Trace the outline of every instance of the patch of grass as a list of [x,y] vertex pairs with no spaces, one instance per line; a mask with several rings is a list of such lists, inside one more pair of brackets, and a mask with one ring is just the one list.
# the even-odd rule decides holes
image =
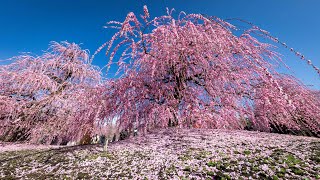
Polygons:
[[266,158],[261,161],[265,164],[271,164],[269,163],[273,160],[270,158]]
[[292,165],[298,164],[301,163],[301,160],[297,158],[296,158],[291,154],[290,154],[286,156],[284,160],[284,162],[286,162],[289,166]]
[[190,148],[190,149],[186,151],[178,157],[178,159],[184,161],[192,159],[191,152],[192,154],[192,150],[195,148]]
[[246,155],[250,155],[251,153],[252,152],[248,150],[244,150],[243,153]]
[[232,151],[235,153],[233,154],[240,154],[240,152],[236,150]]
[[108,159],[117,159],[117,157],[115,157],[115,155],[109,153],[103,152],[105,153],[101,153],[100,156],[101,157],[106,157]]
[[100,158],[100,156],[96,154],[93,154],[86,157],[87,160],[96,160],[99,156]]
[[317,163],[320,163],[320,151],[318,152],[316,152],[310,156],[310,160],[311,160]]
[[263,172],[259,172],[261,173],[258,173],[258,175],[260,178],[261,179],[267,179],[268,176]]
[[198,152],[195,156],[195,158],[199,160],[204,159],[208,156],[206,155],[210,155],[211,153],[207,151],[202,150]]
[[231,178],[228,174],[224,174],[224,178],[228,180],[231,180]]
[[190,166],[187,166],[182,170],[185,171],[191,172],[191,167]]
[[209,171],[205,173],[209,176],[214,176],[216,174],[214,172],[210,171]]
[[217,169],[225,171],[226,170],[226,166],[224,164],[218,163],[216,167],[217,167]]
[[285,168],[280,168],[280,171],[279,172],[283,173],[287,173],[286,172]]
[[170,175],[175,173],[176,168],[175,167],[172,163],[169,168],[166,169],[166,174],[170,174]]
[[277,173],[277,175],[280,179],[281,178],[285,177],[285,174],[283,173]]
[[257,166],[253,166],[252,169],[254,171],[259,171],[260,170]]
[[304,171],[296,167],[290,167],[290,168],[293,172],[294,173],[298,175],[304,175]]
[[47,173],[43,170],[41,170],[39,171],[27,174],[26,177],[32,179],[50,179],[51,177],[51,180],[54,176],[54,174]]
[[283,178],[284,177],[286,173],[286,169],[284,168],[280,168],[280,169],[276,174],[279,178]]
[[273,157],[278,157],[283,155],[286,151],[282,149],[275,149],[271,155]]
[[227,163],[223,164],[223,163],[219,161],[218,162],[212,161],[208,161],[206,165],[210,167],[215,167],[220,170],[226,170],[226,166],[227,168],[229,164]]
[[227,174],[225,174],[219,171],[220,172],[215,173],[217,174],[212,177],[216,180],[231,180],[231,177]]
[[15,176],[10,175],[8,176],[4,176],[4,179],[9,180],[15,180],[16,179]]
[[186,154],[179,156],[178,159],[184,161],[192,159],[190,155]]
[[88,173],[79,172],[77,176],[77,179],[88,179],[90,177]]
[[217,162],[211,161],[209,161],[206,165],[210,167],[213,167],[217,165]]

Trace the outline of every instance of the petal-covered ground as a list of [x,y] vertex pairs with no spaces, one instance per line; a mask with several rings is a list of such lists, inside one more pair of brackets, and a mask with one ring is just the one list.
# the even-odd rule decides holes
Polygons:
[[110,144],[107,152],[102,152],[102,146],[96,145],[65,147],[32,146],[5,144],[0,144],[0,179],[86,179],[212,179],[320,179],[320,139],[318,138],[243,131],[212,130],[198,129],[163,129],[151,133],[143,137],[137,137]]

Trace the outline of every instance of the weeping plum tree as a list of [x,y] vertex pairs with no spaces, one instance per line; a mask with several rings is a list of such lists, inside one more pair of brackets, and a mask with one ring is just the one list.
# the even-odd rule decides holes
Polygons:
[[[176,19],[169,10],[166,15],[150,19],[148,9],[144,6],[144,13],[139,21],[134,13],[129,13],[123,22],[108,22],[108,28],[114,28],[118,30],[111,39],[98,49],[95,54],[106,48],[108,58],[107,75],[116,69],[115,78],[103,80],[99,69],[91,65],[87,52],[74,43],[53,43],[47,52],[40,56],[23,55],[14,58],[12,64],[0,66],[0,139],[9,141],[28,140],[35,142],[58,143],[63,140],[80,139],[85,135],[96,134],[99,127],[116,123],[119,129],[125,129],[130,131],[134,128],[139,128],[145,132],[149,129],[174,126],[181,127],[243,129],[250,127],[256,130],[267,131],[301,130],[306,129],[315,135],[319,135],[320,127],[320,92],[309,89],[292,76],[278,73],[275,69],[283,61],[274,50],[275,46],[260,41],[259,37],[270,39],[287,47],[286,45],[259,28],[255,26],[239,31],[236,26],[220,19],[199,14],[186,14],[182,11]],[[309,64],[320,75],[320,70],[300,53],[290,49]]]
[[66,140],[80,138],[83,134],[93,132],[94,125],[93,121],[97,118],[99,100],[92,106],[92,101],[97,98],[97,94],[101,94],[99,84],[101,81],[101,76],[100,71],[89,63],[88,53],[75,44],[66,42],[58,43],[53,42],[48,51],[41,56],[34,57],[27,54],[15,57],[10,65],[4,65],[0,67],[0,135],[1,139],[8,141],[29,140],[36,142],[50,143],[56,141],[57,144],[66,137]]
[[[254,26],[244,30],[239,34],[236,27],[229,23],[218,18],[197,14],[186,14],[182,11],[176,19],[172,15],[172,10],[165,15],[151,19],[146,5],[140,21],[133,12],[129,13],[123,22],[109,21],[107,28],[113,28],[118,30],[111,39],[98,49],[96,53],[106,48],[106,53],[109,58],[107,69],[117,68],[116,78],[109,80],[106,86],[106,97],[104,113],[111,117],[115,117],[120,128],[130,129],[135,128],[147,129],[152,128],[173,126],[184,127],[211,128],[244,129],[249,121],[254,129],[270,132],[271,128],[284,126],[290,129],[296,130],[307,128],[317,134],[320,129],[320,101],[315,92],[306,87],[293,77],[278,73],[275,69],[279,64],[283,64],[278,53],[274,51],[275,46],[259,41],[260,36],[279,42],[265,31]],[[320,74],[320,70],[308,60],[307,62]],[[304,61],[304,56],[297,52],[295,53]]]

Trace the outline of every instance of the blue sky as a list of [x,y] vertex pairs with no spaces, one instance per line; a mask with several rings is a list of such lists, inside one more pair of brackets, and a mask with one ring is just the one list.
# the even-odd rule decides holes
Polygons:
[[[164,14],[166,7],[175,8],[177,12],[182,11],[189,13],[202,13],[217,16],[223,19],[228,18],[240,18],[249,21],[266,30],[303,54],[313,62],[316,66],[320,67],[320,0],[270,0],[266,1],[258,0],[197,0],[157,0],[54,0],[1,0],[0,5],[0,59],[6,59],[16,55],[22,52],[31,52],[37,54],[41,54],[42,50],[46,50],[50,41],[67,41],[71,42],[82,43],[81,47],[85,49],[89,49],[92,53],[102,44],[110,39],[113,31],[108,30],[103,28],[106,22],[113,20],[123,21],[128,12],[132,11],[138,14],[142,13],[142,6],[146,4],[152,17]],[[320,78],[311,67],[284,48],[277,49],[283,56],[283,60],[291,68],[288,72],[292,73],[313,89],[320,89]],[[107,59],[102,53],[95,58],[93,63],[97,65],[102,66],[107,63]]]

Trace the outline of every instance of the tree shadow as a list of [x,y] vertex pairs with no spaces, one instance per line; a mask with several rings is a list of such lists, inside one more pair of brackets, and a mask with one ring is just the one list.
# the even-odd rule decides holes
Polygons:
[[[6,159],[0,160],[0,164],[6,162],[22,159],[34,156],[39,156],[49,154],[51,155],[44,161],[46,162],[54,156],[56,155],[63,154],[80,150],[87,150],[94,151],[93,149],[94,147],[96,152],[97,151],[99,151],[95,148],[102,148],[104,146],[100,144],[87,144],[89,145],[84,145],[66,146],[57,148],[53,148],[45,150],[39,150],[35,149],[29,150],[24,150],[26,151],[30,151],[30,153],[21,155],[19,155],[12,157]],[[18,152],[19,154],[19,151],[15,151],[13,152]],[[3,153],[7,153],[9,152],[5,152]],[[33,151],[38,151],[36,152]],[[23,151],[22,149],[21,151]]]

